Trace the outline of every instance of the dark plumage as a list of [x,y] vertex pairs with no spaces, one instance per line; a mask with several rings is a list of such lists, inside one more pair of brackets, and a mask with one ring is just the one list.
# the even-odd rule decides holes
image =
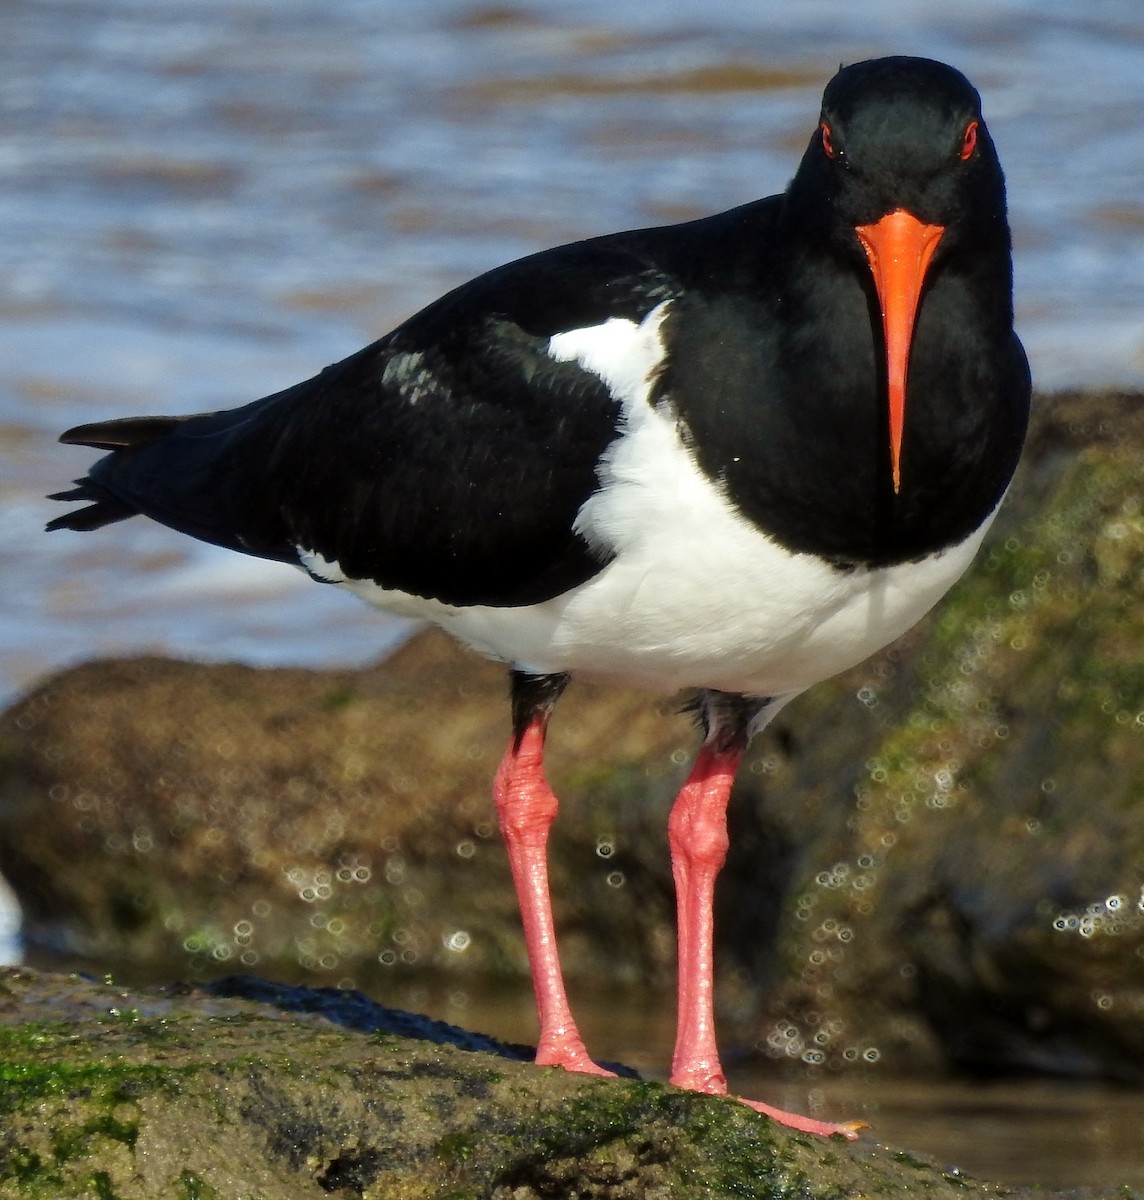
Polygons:
[[[694,688],[706,738],[668,828],[680,907],[680,1021],[672,1081],[704,1092],[726,1091],[712,1029],[711,896],[726,845],[725,810],[735,769],[749,740],[794,694],[874,652],[918,619],[964,571],[1007,488],[1023,441],[1031,387],[1025,357],[1013,330],[1010,247],[1003,178],[973,87],[952,68],[923,59],[887,58],[843,68],[827,87],[819,120],[788,191],[702,220],[600,237],[528,256],[457,288],[367,348],[294,387],[229,412],[102,422],[69,431],[62,440],[109,451],[63,499],[88,502],[49,526],[87,531],[140,513],[210,543],[303,566],[317,579],[346,586],[380,606],[429,618],[513,669],[512,737],[494,788],[522,910],[541,1022],[538,1062],[593,1071],[564,996],[548,901],[544,845],[557,806],[542,773],[548,716],[572,673],[616,678],[658,689]],[[854,1131],[749,1103],[791,1125],[821,1133]]]

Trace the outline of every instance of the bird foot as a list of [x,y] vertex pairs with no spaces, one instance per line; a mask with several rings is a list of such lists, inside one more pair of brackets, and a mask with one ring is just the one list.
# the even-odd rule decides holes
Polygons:
[[563,1036],[563,1037],[543,1039],[537,1053],[535,1061],[539,1066],[557,1066],[570,1071],[599,1076],[616,1078],[615,1072],[602,1067],[592,1060],[579,1037]]
[[824,1137],[839,1135],[851,1141],[858,1139],[860,1129],[869,1128],[867,1121],[853,1121],[837,1123],[822,1121],[799,1114],[784,1111],[760,1102],[740,1097],[731,1097],[739,1102],[781,1124],[790,1128]]
[[836,1123],[824,1121],[779,1109],[761,1102],[729,1094],[725,1078],[718,1064],[705,1059],[699,1059],[685,1067],[677,1069],[670,1080],[674,1085],[702,1094],[728,1097],[789,1128],[823,1137],[840,1135],[848,1140],[856,1140],[860,1129],[868,1127],[866,1122],[858,1121]]

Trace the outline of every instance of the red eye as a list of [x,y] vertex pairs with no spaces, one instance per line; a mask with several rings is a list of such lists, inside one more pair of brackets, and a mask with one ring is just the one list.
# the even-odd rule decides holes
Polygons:
[[832,144],[830,127],[826,122],[822,122],[820,127],[823,149],[827,157],[832,160],[835,156],[835,151]]
[[972,155],[975,149],[977,141],[978,123],[975,119],[967,127],[964,136],[962,148],[960,154],[960,159],[964,161],[968,160]]

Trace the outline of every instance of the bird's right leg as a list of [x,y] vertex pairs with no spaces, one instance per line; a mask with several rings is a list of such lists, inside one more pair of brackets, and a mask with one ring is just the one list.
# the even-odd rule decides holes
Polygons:
[[523,924],[540,1028],[536,1062],[591,1074],[611,1075],[589,1058],[570,1010],[560,966],[550,895],[547,862],[548,835],[559,806],[543,771],[543,754],[546,731],[552,708],[569,680],[565,674],[537,676],[511,672],[513,727],[513,738],[495,776],[494,793],[501,831],[505,840]]
[[[726,1095],[728,1090],[715,1038],[713,929],[715,883],[728,849],[726,813],[734,777],[752,734],[763,727],[791,697],[753,698],[707,690],[700,697],[700,713],[706,736],[694,766],[673,807],[668,824],[673,872],[677,891],[679,948],[678,1026],[670,1083],[705,1094]],[[781,1110],[758,1101],[735,1097],[744,1104],[789,1127],[827,1137],[838,1134],[853,1140],[863,1122],[833,1123]]]

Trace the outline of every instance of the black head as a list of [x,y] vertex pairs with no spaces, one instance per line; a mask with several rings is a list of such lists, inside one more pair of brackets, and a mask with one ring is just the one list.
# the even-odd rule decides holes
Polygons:
[[793,244],[824,267],[829,262],[859,278],[881,314],[893,486],[898,492],[909,358],[917,309],[933,271],[953,268],[988,278],[990,288],[1010,304],[1011,278],[1003,177],[981,113],[980,96],[962,74],[945,64],[922,58],[888,57],[843,67],[825,89],[819,123],[788,192],[784,213]]
[[905,209],[925,223],[944,227],[943,257],[965,236],[978,243],[991,230],[1005,236],[1004,184],[998,160],[982,115],[980,96],[966,78],[954,68],[933,60],[909,57],[886,57],[843,67],[825,88],[820,119],[790,189],[806,221],[841,249],[858,250],[851,229],[873,223],[894,209]]

